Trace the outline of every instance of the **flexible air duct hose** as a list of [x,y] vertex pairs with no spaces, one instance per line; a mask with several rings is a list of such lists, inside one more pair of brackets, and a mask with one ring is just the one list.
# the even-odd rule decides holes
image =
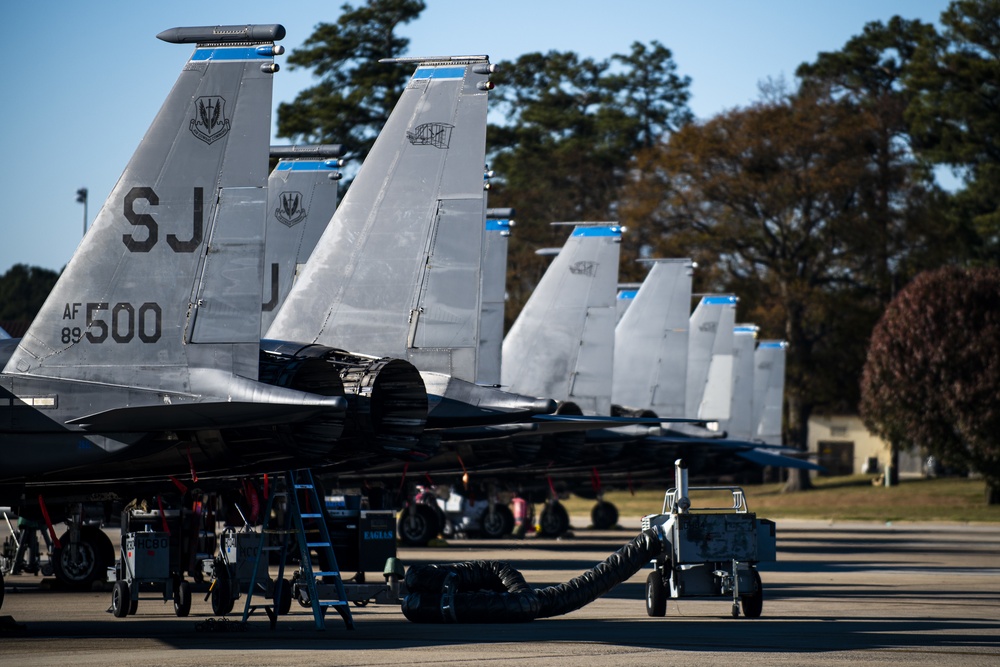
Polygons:
[[410,568],[405,579],[409,593],[402,603],[402,611],[408,620],[420,623],[513,623],[557,616],[582,608],[637,572],[664,549],[657,529],[646,530],[595,567],[566,583],[535,590],[527,585],[522,575],[508,563],[500,561],[475,561],[453,564],[415,566]]

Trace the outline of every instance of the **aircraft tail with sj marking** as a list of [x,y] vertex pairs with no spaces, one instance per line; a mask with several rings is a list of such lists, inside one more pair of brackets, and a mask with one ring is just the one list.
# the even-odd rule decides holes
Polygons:
[[[324,396],[258,383],[260,310],[272,82],[284,29],[280,24],[171,29],[157,36],[164,41],[196,45],[195,50],[91,228],[30,327],[8,359],[0,359],[0,430],[4,481],[71,472],[73,481],[184,472],[197,462],[219,471],[245,462],[222,444],[191,448],[198,436],[177,431],[285,424],[316,418],[343,420],[344,399],[335,395]],[[186,454],[175,453],[152,465],[150,454],[180,447],[189,437]],[[108,460],[127,460],[131,465],[112,469],[102,466]],[[278,456],[271,443],[261,457]]]

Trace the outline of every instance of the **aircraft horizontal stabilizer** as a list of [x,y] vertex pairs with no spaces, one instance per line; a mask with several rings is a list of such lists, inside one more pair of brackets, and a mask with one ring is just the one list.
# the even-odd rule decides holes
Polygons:
[[792,457],[779,454],[760,448],[754,448],[749,450],[737,451],[736,454],[745,459],[762,466],[770,466],[801,469],[821,471],[825,471],[824,467],[807,460]]
[[342,397],[317,398],[316,402],[300,404],[280,404],[245,402],[209,402],[116,408],[74,419],[67,423],[78,424],[90,431],[113,431],[117,432],[163,430],[186,430],[259,426],[303,422],[332,411],[343,412],[347,406],[347,401]]

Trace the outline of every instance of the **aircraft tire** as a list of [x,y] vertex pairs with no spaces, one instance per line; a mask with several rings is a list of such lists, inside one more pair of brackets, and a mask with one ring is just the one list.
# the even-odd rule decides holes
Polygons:
[[756,569],[752,570],[756,585],[756,589],[755,593],[745,596],[741,596],[741,604],[744,617],[749,618],[758,618],[762,615],[763,597],[763,593],[762,582],[759,574]]
[[434,507],[426,504],[418,503],[404,509],[398,523],[398,534],[401,541],[405,544],[411,546],[425,546],[438,535],[440,528],[438,515]]
[[129,587],[127,583],[123,580],[119,580],[114,583],[112,594],[112,600],[111,609],[114,617],[119,618],[125,618],[129,613],[131,603]]
[[56,580],[65,587],[75,590],[86,590],[91,588],[92,584],[106,576],[107,567],[114,561],[114,547],[105,533],[97,527],[85,526],[80,529],[80,541],[75,550],[70,545],[70,531],[64,532],[60,539],[61,547],[54,550],[52,556],[53,569]]
[[556,537],[566,532],[570,526],[569,516],[564,506],[559,501],[555,501],[546,504],[540,515],[539,522],[541,530],[540,535],[547,537]]
[[484,515],[482,521],[482,532],[484,537],[491,539],[498,539],[511,534],[514,528],[514,519],[513,512],[505,505],[496,504],[493,508],[493,511],[487,511]]
[[1,609],[3,604],[4,598],[4,579],[2,571],[0,571],[0,607]]
[[606,530],[614,527],[618,524],[619,514],[615,504],[602,500],[596,503],[592,509],[591,514],[592,525],[595,529]]
[[662,576],[658,569],[648,574],[646,585],[646,607],[647,615],[651,617],[661,617],[665,616],[667,605],[667,599],[666,592]]

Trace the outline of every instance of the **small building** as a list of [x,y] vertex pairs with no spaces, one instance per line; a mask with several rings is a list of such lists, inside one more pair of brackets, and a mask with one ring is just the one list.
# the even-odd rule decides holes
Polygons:
[[[810,418],[808,426],[808,450],[818,454],[817,463],[825,467],[827,476],[836,476],[856,474],[878,474],[884,472],[890,456],[889,444],[869,431],[858,415],[815,415]],[[922,474],[921,457],[919,452],[902,452],[899,456],[899,474],[916,475]]]

